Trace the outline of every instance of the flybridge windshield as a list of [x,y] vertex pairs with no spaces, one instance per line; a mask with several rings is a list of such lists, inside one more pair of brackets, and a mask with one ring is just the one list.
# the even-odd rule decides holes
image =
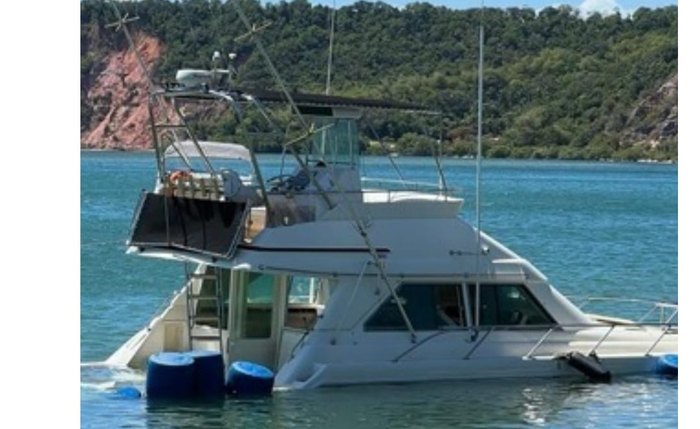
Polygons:
[[357,124],[355,119],[351,119],[326,117],[318,117],[314,119],[314,124],[316,129],[326,128],[314,135],[310,157],[311,161],[323,161],[328,164],[339,164],[351,166],[356,166],[359,154],[359,148]]

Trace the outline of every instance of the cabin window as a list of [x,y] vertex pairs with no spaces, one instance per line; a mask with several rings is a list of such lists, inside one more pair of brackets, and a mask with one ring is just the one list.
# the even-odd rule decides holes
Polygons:
[[[464,307],[460,284],[402,284],[397,290],[397,294],[415,330],[431,330],[457,328],[466,326],[464,314]],[[397,304],[393,296],[389,296],[380,306],[374,314],[365,323],[365,330],[403,330],[407,329]]]
[[316,322],[318,315],[318,304],[322,294],[321,289],[322,279],[307,277],[294,276],[289,278],[287,294],[287,310],[285,320],[285,327],[290,328],[308,330],[312,329]]
[[[227,329],[230,287],[231,270],[218,270],[221,273],[219,278],[223,300],[222,317],[223,315],[223,329]],[[213,299],[202,299],[196,301],[196,308],[195,312],[196,316],[204,318],[213,318],[218,317],[217,308],[217,300]],[[205,278],[202,282],[199,294],[201,297],[213,298],[217,297],[216,280],[214,279]],[[217,327],[218,323],[210,319],[205,319],[197,324]],[[213,267],[207,267],[206,271],[206,275],[216,275],[218,271]]]
[[[523,285],[505,285],[483,284],[480,287],[480,304],[479,324],[483,326],[504,325],[544,325],[556,323]],[[474,310],[476,284],[469,286],[470,301]],[[476,314],[473,309],[472,314]]]
[[288,301],[290,303],[313,303],[315,300],[315,296],[317,292],[316,283],[316,279],[309,277],[303,277],[295,276],[289,278]]
[[331,164],[343,164],[352,166],[356,165],[359,152],[357,123],[355,119],[345,118],[321,117],[315,117],[314,122],[316,129],[327,128],[314,134],[311,153],[310,160],[316,162],[322,160]]
[[244,299],[243,324],[242,329],[244,338],[268,338],[271,336],[272,318],[272,308],[275,276],[271,275],[256,273],[248,273],[248,281],[244,289]]

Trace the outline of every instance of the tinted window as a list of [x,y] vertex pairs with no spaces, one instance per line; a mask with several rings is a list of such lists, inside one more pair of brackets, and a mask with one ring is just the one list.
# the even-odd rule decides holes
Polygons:
[[243,324],[243,337],[248,338],[269,338],[271,334],[273,293],[275,276],[271,275],[256,273],[249,273],[248,277],[248,281],[245,287],[245,300]]
[[[397,290],[397,294],[415,330],[433,330],[464,326],[464,308],[461,293],[461,285],[409,284],[403,284]],[[365,330],[403,330],[407,329],[395,299],[390,295],[365,324]]]
[[[522,285],[497,285],[487,284],[480,286],[480,325],[537,325],[554,324],[553,320],[544,310],[541,306]],[[474,309],[476,285],[469,285],[470,300]]]
[[319,132],[315,133],[313,139],[311,159],[315,161],[322,160],[331,164],[346,164],[355,165],[359,151],[357,124],[355,119],[341,119],[329,117],[316,117],[313,122],[317,129],[328,127]]

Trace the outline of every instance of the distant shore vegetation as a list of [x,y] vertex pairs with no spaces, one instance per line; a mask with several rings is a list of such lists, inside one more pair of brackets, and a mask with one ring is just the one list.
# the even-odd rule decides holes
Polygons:
[[[494,158],[677,160],[677,7],[641,8],[629,16],[593,14],[585,17],[568,5],[535,10],[527,8],[485,9],[483,19],[485,30],[484,111],[484,155]],[[431,155],[437,151],[447,156],[467,157],[475,155],[479,9],[455,10],[417,2],[399,9],[382,2],[360,2],[337,9],[332,84],[332,94],[410,101],[438,109],[444,113],[439,126],[431,128],[431,137],[422,136],[423,126],[407,115],[382,112],[373,122],[383,145],[367,127],[362,129],[363,150],[369,154]],[[237,43],[233,39],[246,32],[231,3],[205,0],[119,2],[119,8],[140,20],[130,24],[135,31],[143,31],[160,39],[167,47],[155,70],[156,80],[171,80],[179,68],[209,68],[213,51],[236,52],[240,61],[235,85],[274,88],[274,83],[252,41]],[[278,70],[293,91],[322,93],[325,88],[330,9],[300,0],[271,3],[241,0],[251,21],[272,23],[261,38]],[[126,46],[120,34],[104,27],[115,19],[110,5],[100,0],[81,1],[81,79],[84,89],[101,69],[100,60],[106,53]],[[258,129],[255,119],[240,124],[223,114],[202,123],[197,130],[204,139],[252,142]],[[94,112],[81,95],[81,123],[89,123]],[[257,142],[256,150],[272,152],[280,150],[280,141]]]

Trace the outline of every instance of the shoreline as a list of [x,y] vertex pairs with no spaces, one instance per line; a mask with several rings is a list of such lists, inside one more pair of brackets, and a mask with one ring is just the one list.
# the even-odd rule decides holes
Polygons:
[[[618,160],[605,158],[599,159],[570,159],[548,158],[528,158],[506,157],[490,158],[484,157],[483,160],[512,160],[535,161],[556,161],[579,162],[614,163],[629,163],[650,164],[673,165],[678,165],[678,160],[656,160],[647,158],[643,158],[635,160]],[[110,149],[88,148],[81,148],[79,152],[94,153],[132,153],[136,154],[145,153],[153,154],[155,149]],[[391,157],[392,159],[409,158],[420,158],[433,159],[433,156],[409,155],[376,155],[360,154],[364,157]],[[440,159],[447,160],[476,160],[473,156],[444,156]],[[281,153],[273,152],[261,153],[257,155],[281,155]]]

